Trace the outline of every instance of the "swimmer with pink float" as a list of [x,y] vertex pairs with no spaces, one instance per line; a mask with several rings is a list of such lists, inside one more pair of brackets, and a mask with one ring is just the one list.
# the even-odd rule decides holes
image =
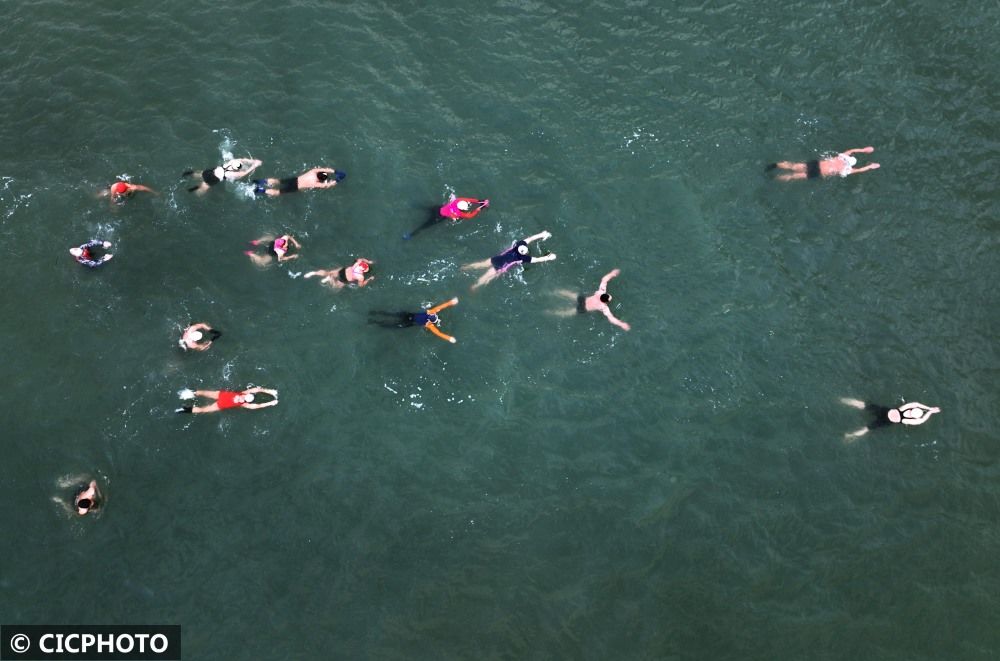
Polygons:
[[479,212],[488,207],[490,203],[489,199],[481,200],[473,198],[460,198],[450,194],[449,200],[444,206],[432,208],[430,218],[422,225],[411,232],[404,235],[403,239],[409,239],[419,232],[440,222],[445,219],[450,219],[456,221],[474,218]]

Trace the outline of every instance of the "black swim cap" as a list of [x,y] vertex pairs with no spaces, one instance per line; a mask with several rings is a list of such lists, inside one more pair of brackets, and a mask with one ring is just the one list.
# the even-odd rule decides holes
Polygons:
[[329,177],[329,173],[321,171],[316,174],[317,179],[321,182],[325,182],[327,181]]
[[604,293],[600,295],[599,300],[603,303],[607,303],[612,299],[611,295],[607,293]]
[[77,503],[77,507],[85,510],[89,509],[92,505],[92,501],[88,498],[81,498]]

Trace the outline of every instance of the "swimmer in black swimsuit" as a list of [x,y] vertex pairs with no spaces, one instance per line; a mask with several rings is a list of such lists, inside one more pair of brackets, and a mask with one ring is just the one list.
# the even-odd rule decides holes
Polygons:
[[262,164],[262,161],[248,158],[232,159],[220,166],[204,170],[199,173],[193,170],[187,170],[182,173],[182,177],[190,177],[199,176],[202,180],[199,184],[188,189],[189,192],[195,192],[200,195],[205,193],[208,189],[224,181],[236,181],[245,177],[251,173]]
[[322,277],[321,283],[336,289],[340,289],[350,285],[364,287],[372,281],[375,276],[370,274],[374,261],[359,257],[352,266],[323,270],[312,271],[304,274],[303,278]]
[[535,262],[544,262],[556,259],[556,255],[552,252],[536,258],[531,255],[527,245],[537,240],[546,240],[552,236],[550,232],[544,231],[514,242],[510,247],[501,253],[489,259],[463,265],[460,270],[466,270],[487,269],[471,288],[475,290],[491,281],[501,274],[520,264],[524,265]]
[[316,167],[296,177],[280,179],[271,178],[254,180],[255,187],[253,192],[257,195],[275,196],[307,189],[322,189],[334,187],[346,177],[346,173],[330,168]]
[[245,252],[255,264],[262,267],[267,266],[275,259],[280,262],[296,259],[300,256],[297,252],[291,253],[293,249],[297,251],[301,249],[301,244],[290,235],[283,235],[277,238],[266,235],[250,243],[257,250],[262,247],[266,248],[266,254],[260,254],[252,250],[246,250]]
[[919,425],[927,421],[932,414],[940,412],[939,408],[926,406],[918,402],[906,403],[898,407],[890,408],[865,402],[851,398],[841,398],[841,402],[854,408],[867,411],[874,415],[874,419],[868,426],[845,435],[845,442],[851,443],[871,430],[894,424]]

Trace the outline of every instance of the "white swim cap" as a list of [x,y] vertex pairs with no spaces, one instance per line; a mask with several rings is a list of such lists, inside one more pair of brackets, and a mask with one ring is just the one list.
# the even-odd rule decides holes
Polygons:
[[248,393],[243,395],[243,398],[245,402],[250,403],[254,401],[254,394],[250,393]]
[[203,337],[203,334],[198,330],[192,330],[188,335],[188,337],[191,341],[196,342],[200,341]]
[[849,156],[846,156],[846,161],[848,165],[852,167],[857,163],[857,159],[855,157],[851,156],[847,155]]
[[464,211],[468,211],[471,208],[469,203],[465,200],[461,200],[457,202],[457,206],[460,210]]
[[78,257],[82,256],[83,252],[79,247],[74,247],[69,250],[70,254],[74,256],[74,257]]

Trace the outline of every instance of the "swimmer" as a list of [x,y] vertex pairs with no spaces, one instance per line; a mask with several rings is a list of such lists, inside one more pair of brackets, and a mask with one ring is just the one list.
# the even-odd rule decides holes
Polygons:
[[[221,391],[185,390],[181,392],[182,399],[194,399],[196,396],[214,400],[211,404],[204,406],[187,405],[177,409],[176,413],[191,413],[195,414],[208,413],[234,408],[257,409],[278,405],[278,391],[259,387],[253,387],[239,392],[231,391]],[[269,395],[274,399],[261,403],[255,402],[255,394],[264,393]]]
[[108,197],[111,204],[122,204],[126,199],[131,197],[137,192],[148,192],[158,196],[158,193],[152,189],[142,185],[134,184],[124,181],[118,181],[98,193],[98,197]]
[[474,218],[480,211],[489,206],[490,201],[471,198],[458,198],[454,195],[451,195],[448,203],[440,207],[434,207],[430,212],[430,218],[422,225],[404,236],[404,239],[408,239],[421,231],[438,223],[447,218],[457,221]]
[[556,290],[555,294],[570,299],[576,299],[576,307],[568,310],[556,310],[551,313],[561,316],[569,316],[591,312],[602,312],[610,322],[626,331],[630,330],[630,325],[616,318],[610,309],[609,304],[613,297],[607,291],[608,282],[620,274],[620,269],[616,268],[603,277],[597,290],[589,296],[585,294],[575,294],[571,291],[563,289]]
[[552,236],[550,232],[544,231],[519,241],[514,242],[509,249],[487,260],[463,265],[461,270],[488,269],[471,288],[474,290],[488,283],[517,264],[526,264],[534,262],[550,261],[557,258],[553,252],[540,257],[532,257],[528,245],[537,240],[546,240]]
[[448,335],[439,330],[437,326],[440,322],[438,315],[439,311],[458,304],[458,298],[453,298],[436,306],[417,313],[404,312],[374,311],[369,312],[369,322],[387,328],[404,328],[416,326],[422,326],[436,336],[453,344],[457,342],[456,338]]
[[776,178],[780,181],[786,181],[838,176],[843,177],[880,168],[879,163],[873,163],[861,168],[853,168],[858,160],[850,154],[859,153],[871,153],[875,150],[871,145],[864,148],[851,149],[838,154],[834,157],[821,160],[813,160],[805,163],[785,161],[769,164],[766,169],[770,170],[779,169],[791,172],[786,174],[779,174]]
[[307,189],[324,189],[334,187],[346,177],[346,173],[330,168],[316,167],[296,177],[281,179],[270,178],[254,180],[255,187],[253,192],[257,195],[264,195],[275,196]]
[[348,285],[364,287],[374,279],[375,275],[368,275],[371,271],[371,266],[374,262],[365,258],[358,258],[352,266],[323,270],[312,271],[305,274],[304,279],[318,276],[322,277],[321,283],[336,289],[340,289]]
[[293,254],[289,253],[292,249],[299,250],[302,246],[290,235],[283,235],[277,238],[267,235],[249,243],[256,248],[265,247],[267,251],[263,254],[259,254],[253,250],[246,250],[245,252],[257,266],[263,267],[267,266],[276,258],[279,263],[295,259],[300,256],[297,252]]
[[180,176],[200,178],[201,182],[197,186],[189,187],[188,192],[195,192],[199,195],[204,194],[207,190],[223,181],[236,181],[245,177],[251,173],[263,163],[259,160],[248,158],[234,158],[220,166],[198,172],[194,170],[187,170]]
[[77,262],[91,268],[97,267],[112,259],[114,254],[105,252],[113,246],[110,241],[93,240],[69,250],[70,254],[75,258]]
[[195,323],[184,329],[182,336],[179,341],[179,345],[186,350],[191,350],[202,351],[206,350],[211,346],[212,342],[221,336],[221,332],[214,329],[205,323]]
[[843,404],[872,413],[876,417],[869,425],[856,431],[845,434],[845,442],[851,443],[871,430],[892,424],[919,425],[927,421],[931,415],[940,412],[940,408],[934,407],[929,407],[918,402],[907,403],[894,408],[890,408],[868,403],[852,398],[840,398]]
[[74,510],[79,516],[83,516],[91,512],[97,511],[100,506],[100,494],[96,480],[91,480],[88,486],[82,489],[74,496]]

